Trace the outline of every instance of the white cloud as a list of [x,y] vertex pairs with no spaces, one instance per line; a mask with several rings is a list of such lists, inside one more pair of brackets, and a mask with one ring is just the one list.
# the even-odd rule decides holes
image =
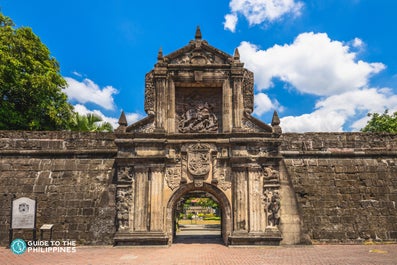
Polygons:
[[65,90],[65,92],[71,100],[75,100],[79,103],[87,103],[89,102],[94,103],[108,110],[114,110],[115,106],[114,102],[113,95],[118,93],[117,89],[111,86],[107,86],[101,89],[100,87],[91,80],[87,78],[80,82],[70,77],[64,77],[68,84],[68,86]]
[[229,14],[225,15],[224,29],[230,30],[231,32],[235,32],[236,27],[238,19],[238,16],[235,14]]
[[258,93],[256,94],[255,95],[254,106],[254,110],[253,114],[260,116],[265,113],[269,111],[276,110],[276,109],[280,112],[284,111],[283,110],[283,106],[282,108],[277,100],[275,100],[272,102],[271,100],[266,94],[262,93]]
[[[397,95],[393,95],[390,89],[380,89],[370,88],[346,92],[339,95],[334,95],[319,101],[315,104],[315,109],[312,113],[299,116],[289,116],[281,118],[281,126],[285,132],[332,131],[343,131],[343,127],[349,119],[355,119],[349,129],[357,131],[365,126],[368,119],[365,114],[369,112],[374,113],[372,112],[382,113],[386,109],[393,111],[397,109]],[[364,118],[362,115],[364,113]],[[360,113],[361,115],[357,117]]]
[[225,16],[226,21],[225,23],[225,29],[228,29],[234,32],[237,22],[237,15],[240,14],[244,16],[248,21],[250,25],[254,25],[261,24],[265,22],[272,22],[279,19],[284,16],[288,14],[295,16],[299,16],[301,10],[303,6],[303,2],[295,2],[295,0],[232,0],[229,4],[231,13]]
[[128,125],[130,125],[136,122],[143,117],[141,116],[143,115],[141,115],[137,113],[126,113],[126,117]]
[[[350,47],[339,41],[333,41],[328,37],[326,33],[301,33],[290,45],[286,44],[282,46],[276,45],[266,50],[261,50],[256,46],[248,42],[242,42],[238,48],[242,59],[245,63],[246,67],[255,73],[257,87],[260,89],[267,89],[273,85],[272,78],[278,78],[292,85],[300,92],[323,96],[327,96],[342,93],[352,90],[361,88],[367,85],[369,77],[386,68],[382,63],[368,63],[360,60],[356,60],[356,54],[349,51]],[[354,41],[358,45],[358,38]]]
[[368,118],[366,114],[370,112],[382,113],[386,108],[392,111],[397,110],[397,96],[388,88],[369,88],[369,80],[374,75],[385,69],[385,65],[378,62],[373,63],[359,60],[357,54],[351,50],[360,51],[365,48],[365,44],[361,39],[357,38],[347,42],[332,40],[324,33],[301,33],[292,44],[276,45],[263,51],[257,46],[248,42],[242,42],[238,48],[243,62],[247,68],[254,72],[256,86],[259,92],[256,96],[255,109],[255,114],[259,116],[275,107],[277,101],[271,101],[262,91],[273,86],[272,82],[274,78],[281,80],[291,88],[303,93],[319,96],[319,100],[313,107],[313,111],[299,116],[289,116],[281,118],[281,126],[285,132],[332,131],[341,131],[348,129],[357,131],[366,125]]
[[353,47],[359,48],[363,46],[364,44],[362,40],[358,38],[355,38],[353,41]]
[[[79,104],[75,104],[77,105],[74,105],[74,111],[80,113],[78,114],[85,115],[91,113],[95,114],[102,118],[103,121],[108,122],[112,125],[115,130],[119,125],[118,124],[118,118],[109,117],[104,115],[100,110],[91,110],[87,109],[84,105]],[[142,117],[140,114],[136,113],[127,113],[126,116],[128,124],[131,124],[137,121]]]

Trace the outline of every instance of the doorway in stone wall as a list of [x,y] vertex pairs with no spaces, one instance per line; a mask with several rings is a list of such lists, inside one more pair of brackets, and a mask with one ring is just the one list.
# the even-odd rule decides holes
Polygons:
[[172,243],[200,243],[198,244],[212,243],[227,244],[228,238],[230,231],[230,204],[223,192],[216,187],[210,184],[204,183],[203,187],[196,187],[192,184],[184,185],[174,193],[169,202],[168,206],[172,208],[172,215],[168,220],[172,219],[172,223],[169,231],[172,232]]

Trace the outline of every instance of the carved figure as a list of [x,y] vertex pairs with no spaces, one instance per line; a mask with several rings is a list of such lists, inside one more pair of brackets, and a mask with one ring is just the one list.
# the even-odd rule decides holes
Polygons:
[[203,104],[199,104],[187,110],[181,115],[178,127],[179,132],[185,133],[204,132],[216,132],[218,129],[218,121],[216,116],[213,112],[212,106],[206,102]]
[[277,191],[275,191],[272,196],[271,199],[271,200],[267,207],[269,215],[268,216],[268,222],[270,226],[275,226],[279,225],[280,221],[279,211],[280,209],[280,199],[279,195]]
[[120,231],[121,230],[128,229],[129,225],[129,212],[131,197],[132,193],[131,190],[126,190],[118,189],[117,192],[117,218]]

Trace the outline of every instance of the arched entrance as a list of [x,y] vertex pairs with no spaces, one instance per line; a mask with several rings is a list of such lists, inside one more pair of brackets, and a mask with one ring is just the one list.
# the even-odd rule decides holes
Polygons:
[[195,191],[202,191],[206,192],[215,197],[219,204],[221,215],[221,235],[223,243],[226,245],[228,244],[228,238],[231,232],[231,206],[229,201],[225,194],[221,190],[215,186],[204,182],[202,187],[197,187],[192,183],[188,183],[190,184],[181,185],[180,188],[175,191],[168,202],[167,207],[167,218],[166,216],[167,223],[167,227],[168,235],[170,235],[170,243],[174,241],[176,225],[176,219],[175,215],[178,201],[185,195]]
[[115,244],[133,244],[138,245],[169,244],[173,242],[176,204],[189,192],[202,191],[214,196],[221,207],[222,239],[225,244],[237,245],[252,244],[279,244],[282,238],[278,227],[279,221],[269,221],[270,213],[278,220],[279,207],[269,211],[269,202],[279,205],[279,191],[280,185],[279,162],[282,157],[279,151],[281,130],[279,117],[275,111],[270,125],[251,116],[254,105],[254,80],[253,73],[243,67],[238,50],[232,56],[219,50],[202,39],[201,32],[198,28],[194,40],[180,49],[165,56],[160,50],[153,70],[145,75],[145,110],[148,116],[129,126],[124,113],[120,116],[115,142],[118,148],[116,162],[116,211],[117,209]]

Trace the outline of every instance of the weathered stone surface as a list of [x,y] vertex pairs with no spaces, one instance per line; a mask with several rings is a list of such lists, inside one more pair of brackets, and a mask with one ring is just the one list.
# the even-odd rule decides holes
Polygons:
[[393,234],[397,227],[397,216],[396,201],[397,187],[396,183],[397,163],[396,151],[397,135],[383,134],[341,133],[309,133],[305,134],[283,134],[281,152],[284,156],[284,162],[296,194],[303,222],[303,231],[311,240],[329,242],[360,242],[367,239],[380,240],[396,240]]
[[[112,183],[114,159],[117,152],[113,134],[54,132],[30,132],[0,131],[0,142],[3,147],[0,151],[0,189],[1,199],[0,232],[1,244],[6,244],[8,240],[8,230],[10,226],[10,205],[12,196],[37,198],[37,228],[46,223],[54,223],[53,240],[59,240],[74,239],[80,244],[111,244],[113,240],[115,213],[115,189]],[[31,231],[22,231],[15,231],[15,235],[20,235],[27,239],[31,238]]]

